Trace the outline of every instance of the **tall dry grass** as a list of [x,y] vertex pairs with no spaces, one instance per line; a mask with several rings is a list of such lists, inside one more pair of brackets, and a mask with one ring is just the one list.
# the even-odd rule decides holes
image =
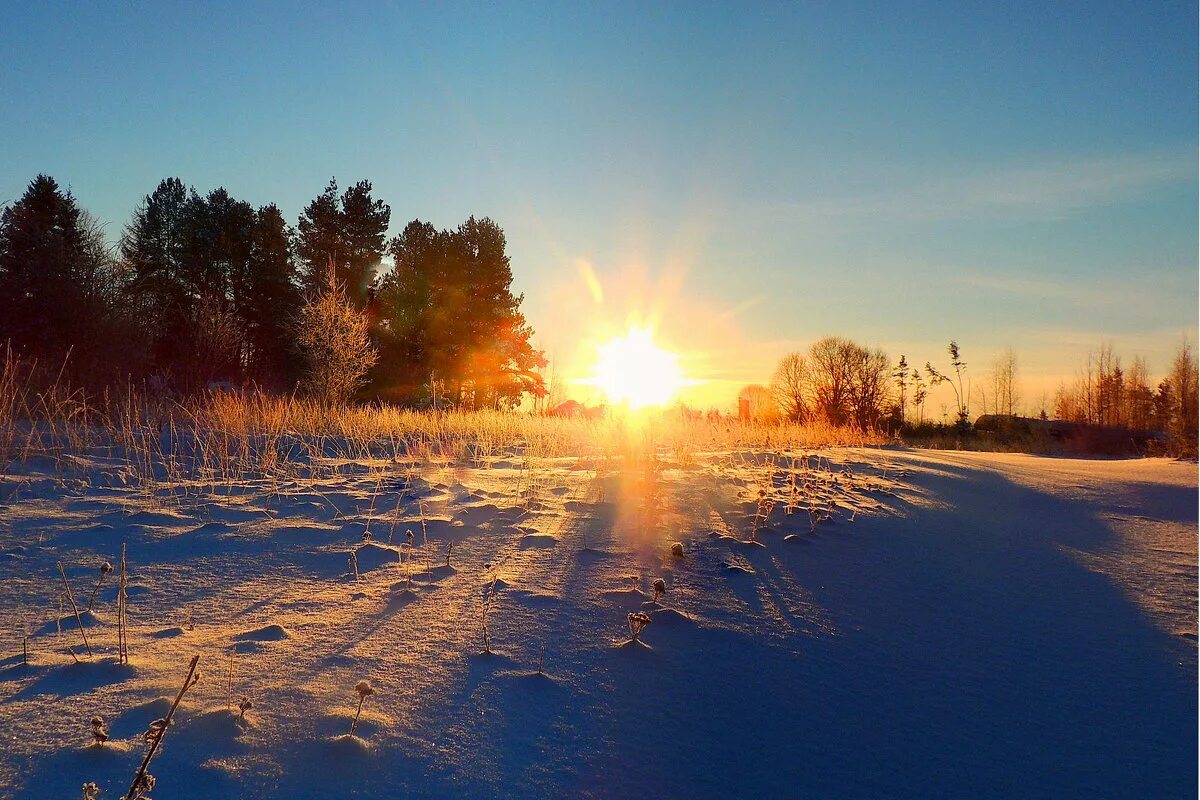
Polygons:
[[757,424],[728,419],[710,420],[669,413],[635,417],[567,418],[498,411],[416,411],[384,405],[336,406],[299,398],[252,392],[215,392],[183,400],[158,397],[132,386],[89,397],[60,380],[35,380],[36,371],[7,352],[0,367],[0,484],[22,465],[40,464],[61,477],[92,480],[101,475],[150,489],[169,485],[183,491],[248,480],[282,480],[334,473],[350,464],[487,466],[497,459],[509,459],[531,471],[552,460],[569,459],[582,466],[652,459],[687,466],[708,454],[756,450],[782,451],[844,445],[860,446],[884,443],[883,436],[822,424]]

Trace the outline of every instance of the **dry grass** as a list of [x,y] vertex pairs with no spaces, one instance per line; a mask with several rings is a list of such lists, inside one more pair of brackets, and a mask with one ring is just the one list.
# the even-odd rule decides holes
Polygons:
[[610,417],[604,419],[564,418],[498,411],[444,412],[415,411],[384,405],[334,406],[309,400],[251,392],[216,392],[184,401],[157,399],[131,388],[90,398],[58,381],[33,390],[32,371],[8,355],[0,366],[0,486],[15,465],[37,461],[50,464],[61,479],[91,481],[98,469],[120,474],[120,482],[152,490],[168,486],[185,493],[246,480],[283,480],[333,474],[350,462],[377,464],[381,470],[397,465],[486,467],[500,457],[522,470],[525,486],[536,491],[540,469],[554,460],[567,460],[582,468],[653,461],[689,467],[706,455],[736,451],[789,451],[841,445],[859,446],[884,443],[882,436],[819,424],[777,425],[698,419],[672,413],[636,418]]

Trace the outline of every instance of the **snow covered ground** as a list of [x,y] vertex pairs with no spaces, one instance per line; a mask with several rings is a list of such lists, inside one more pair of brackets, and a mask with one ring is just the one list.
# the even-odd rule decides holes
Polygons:
[[[322,480],[128,488],[110,471],[91,485],[63,482],[33,464],[5,483],[0,518],[0,797],[79,797],[82,783],[96,781],[104,798],[123,797],[145,750],[141,734],[169,708],[195,653],[204,676],[186,696],[150,768],[166,798],[285,797],[1194,797],[1197,781],[1197,466],[1160,460],[1100,461],[886,449],[833,449],[798,460],[755,453],[712,454],[686,466],[630,467],[563,459],[528,468],[516,454],[480,468],[347,461]],[[122,543],[128,545],[131,664],[116,665],[115,578],[108,574],[84,623],[95,657],[87,658],[55,564],[63,561],[76,601],[84,606],[106,560],[117,565]],[[354,737],[348,736],[362,679],[373,684]],[[628,614],[650,616],[639,642],[629,642]],[[90,720],[102,716],[110,741],[92,746]],[[245,696],[254,704],[243,721],[227,708]],[[486,612],[492,653],[481,653]],[[667,593],[653,602],[656,577]]]

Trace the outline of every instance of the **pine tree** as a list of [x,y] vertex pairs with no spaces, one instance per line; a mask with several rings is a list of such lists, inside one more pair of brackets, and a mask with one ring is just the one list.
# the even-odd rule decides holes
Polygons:
[[338,283],[345,286],[348,298],[359,309],[365,308],[369,299],[376,271],[386,250],[386,233],[390,220],[390,206],[373,198],[371,181],[363,180],[349,188],[339,197],[335,178],[331,180],[326,189],[305,208],[298,221],[295,250],[301,264],[304,286],[308,292],[319,291],[325,284],[325,272],[330,261],[334,262]]
[[526,392],[538,397],[546,391],[539,371],[546,365],[545,356],[530,345],[532,331],[519,309],[524,297],[511,292],[512,273],[503,232],[492,220],[471,218],[454,231],[439,231],[420,221],[411,222],[390,245],[396,268],[382,280],[377,303],[385,355],[382,373],[397,381],[394,391],[416,397],[423,390],[433,395],[441,385],[453,403],[475,407],[516,404]]
[[247,361],[247,372],[253,379],[286,386],[294,380],[297,370],[293,357],[292,338],[294,322],[300,308],[302,298],[296,283],[296,269],[292,257],[289,231],[280,209],[272,204],[260,208],[255,214],[251,232],[249,264],[238,297],[238,313],[243,322],[250,350]]
[[23,196],[0,215],[0,341],[10,340],[19,354],[61,364],[73,348],[76,360],[90,358],[87,352],[95,349],[97,333],[109,314],[117,278],[100,229],[79,206],[70,192],[61,190],[53,178],[41,174],[32,180]]

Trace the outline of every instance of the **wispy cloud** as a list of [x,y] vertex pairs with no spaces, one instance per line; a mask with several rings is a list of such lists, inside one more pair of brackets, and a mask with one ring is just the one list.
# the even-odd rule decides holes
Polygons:
[[794,204],[792,211],[819,218],[864,218],[899,221],[941,221],[979,218],[1020,219],[1062,218],[1088,209],[1136,200],[1161,187],[1194,183],[1197,175],[1197,154],[1193,145],[1174,149],[1103,157],[1070,156],[1009,163],[988,168],[947,168],[916,178],[895,178],[882,183],[877,189],[859,194]]

